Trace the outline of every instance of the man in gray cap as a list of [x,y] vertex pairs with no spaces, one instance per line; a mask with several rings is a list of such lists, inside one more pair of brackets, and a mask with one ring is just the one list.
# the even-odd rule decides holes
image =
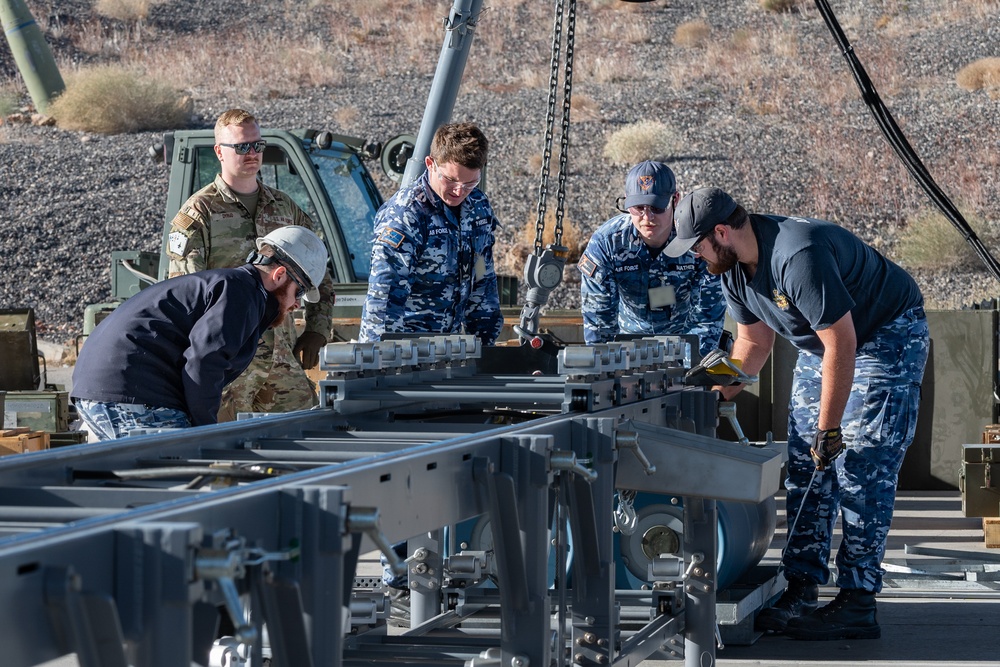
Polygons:
[[593,235],[579,263],[585,343],[591,344],[611,341],[620,333],[658,335],[698,335],[701,355],[706,354],[718,347],[725,311],[719,279],[708,272],[706,264],[689,252],[675,258],[661,252],[673,235],[674,207],[680,196],[676,189],[674,174],[666,164],[646,160],[632,168],[626,178],[624,204],[620,197],[615,203],[622,213],[604,222]]
[[[911,276],[848,231],[827,221],[784,216],[749,214],[718,187],[696,190],[678,202],[675,220],[677,235],[664,252],[677,257],[693,251],[708,261],[709,270],[722,277],[722,287],[738,333],[731,354],[749,375],[758,374],[771,351],[776,331],[799,349],[789,407],[786,511],[790,528],[781,566],[789,586],[776,603],[756,616],[758,630],[781,631],[797,639],[821,640],[880,637],[875,598],[882,587],[881,561],[892,516],[899,468],[915,431],[921,383],[930,343],[922,296]],[[838,596],[817,610],[818,586],[828,582],[831,538],[838,513],[842,516],[843,537],[836,556]],[[729,400],[741,387],[721,388],[722,395]]]

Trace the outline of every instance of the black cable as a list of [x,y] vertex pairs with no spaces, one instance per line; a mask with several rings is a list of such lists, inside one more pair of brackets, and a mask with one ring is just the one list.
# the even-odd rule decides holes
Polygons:
[[880,130],[911,175],[979,256],[995,279],[1000,280],[1000,264],[985,246],[957,208],[937,184],[903,134],[890,112],[881,99],[866,71],[860,62],[826,0],[815,0],[817,6],[847,62],[862,95],[863,100],[875,119]]

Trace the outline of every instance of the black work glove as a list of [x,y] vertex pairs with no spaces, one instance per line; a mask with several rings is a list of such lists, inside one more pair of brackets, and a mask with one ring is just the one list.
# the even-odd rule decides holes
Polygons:
[[318,363],[320,349],[327,344],[326,338],[317,332],[305,331],[298,339],[293,348],[293,354],[299,362],[302,367],[307,370],[315,367]]
[[818,470],[824,470],[843,452],[844,448],[842,437],[842,429],[838,428],[826,430],[821,430],[816,433],[813,446],[810,451],[811,456]]

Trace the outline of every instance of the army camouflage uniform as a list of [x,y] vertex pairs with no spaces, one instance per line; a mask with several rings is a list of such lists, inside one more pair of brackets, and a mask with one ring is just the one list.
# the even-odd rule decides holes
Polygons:
[[400,190],[381,207],[376,215],[369,288],[363,310],[359,340],[363,342],[378,341],[387,332],[447,334],[467,333],[478,336],[486,346],[493,344],[500,334],[503,323],[493,259],[494,230],[499,223],[484,192],[474,189],[461,204],[458,217],[431,188],[426,170],[414,183]]
[[[689,252],[678,258],[671,258],[660,252],[655,258],[640,236],[627,213],[608,220],[594,233],[578,266],[581,272],[581,292],[585,343],[591,344],[611,341],[619,333],[659,335],[698,334],[702,356],[717,348],[722,331],[725,309],[720,279],[708,272],[706,263]],[[661,286],[672,287],[674,304],[650,307],[649,290]]]
[[[281,226],[300,225],[322,235],[309,218],[288,195],[259,183],[259,195],[255,220],[221,177],[217,175],[214,182],[191,196],[173,219],[168,239],[169,276],[173,277],[206,269],[235,267],[244,264],[250,252],[256,250],[255,240]],[[286,324],[279,329],[269,329],[262,337],[256,355],[247,370],[224,390],[220,421],[233,420],[238,412],[284,412],[316,406],[316,396],[312,384],[292,352],[297,336],[292,318],[286,318]],[[333,283],[328,273],[319,287],[321,298],[317,304],[306,304],[306,330],[318,333],[328,341],[331,337],[334,296]]]

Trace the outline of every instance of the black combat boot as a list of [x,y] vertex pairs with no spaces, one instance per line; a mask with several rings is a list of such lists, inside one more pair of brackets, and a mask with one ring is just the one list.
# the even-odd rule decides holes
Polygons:
[[856,589],[841,589],[833,601],[812,613],[790,620],[785,631],[787,636],[797,639],[808,640],[868,639],[880,639],[880,627],[877,622],[875,592]]
[[774,605],[759,612],[755,620],[755,629],[759,632],[783,632],[791,619],[807,614],[815,610],[818,605],[818,586],[798,579],[789,579],[787,588]]

